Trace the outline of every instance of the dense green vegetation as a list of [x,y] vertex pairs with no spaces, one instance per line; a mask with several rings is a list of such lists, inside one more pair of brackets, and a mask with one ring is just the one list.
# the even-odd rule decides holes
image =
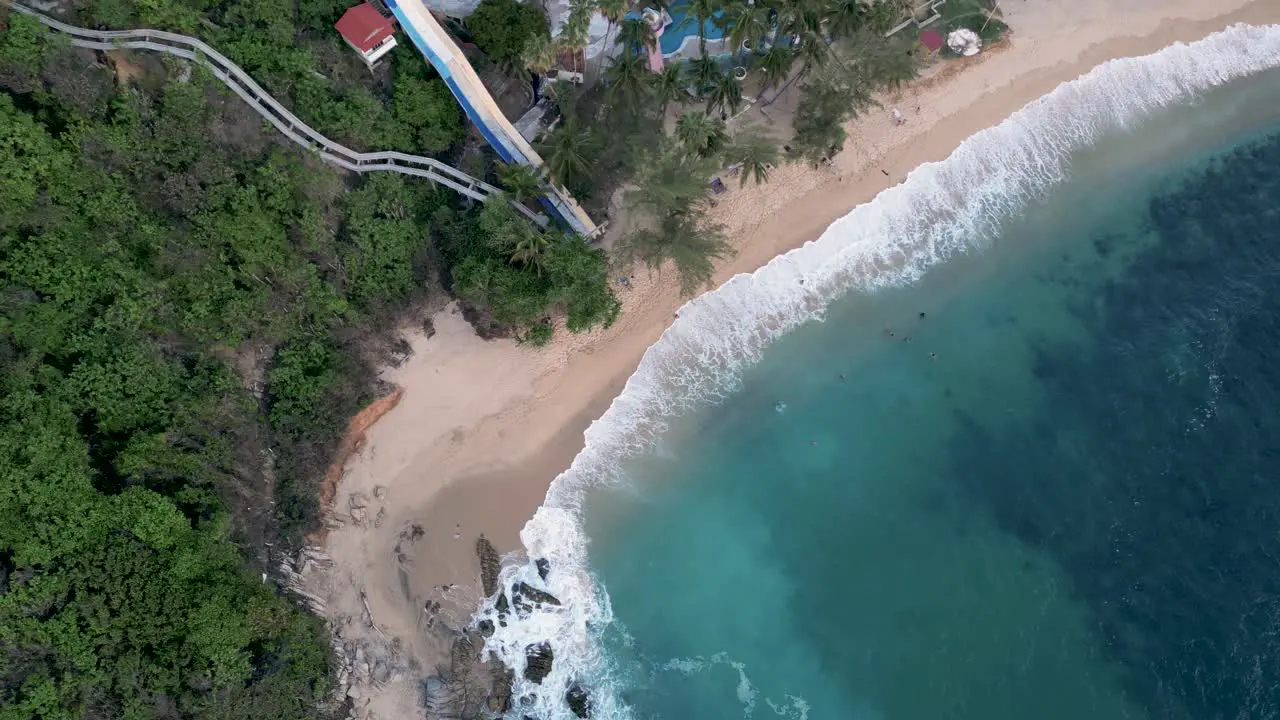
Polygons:
[[[460,110],[446,88],[412,48],[398,48],[378,76],[373,76],[341,40],[332,25],[352,3],[347,0],[255,0],[246,3],[229,0],[90,0],[77,4],[77,13],[68,20],[86,27],[120,28],[149,27],[167,29],[201,37],[245,70],[307,123],[332,139],[361,151],[391,149],[424,154],[440,154],[463,141]],[[390,83],[390,95],[382,85]]]
[[[136,53],[144,74],[123,85],[87,51],[76,50],[26,17],[14,14],[0,40],[0,283],[0,718],[315,718],[325,713],[329,663],[324,628],[258,576],[278,561],[267,546],[294,539],[316,523],[317,486],[349,417],[380,392],[373,371],[401,351],[390,331],[451,283],[483,315],[515,328],[523,339],[546,341],[551,313],[563,313],[573,331],[612,320],[619,306],[607,287],[604,257],[580,240],[537,231],[501,201],[468,210],[453,193],[397,175],[341,176],[275,135],[254,113],[199,67]],[[435,101],[406,100],[395,111],[419,145],[449,145]],[[406,74],[391,98],[430,96],[437,81]]]
[[[0,613],[0,718],[313,716],[326,690],[327,661],[322,628],[247,571],[233,541],[260,541],[276,523],[262,479],[269,448],[276,448],[282,488],[299,485],[316,464],[300,458],[333,430],[298,414],[298,403],[310,399],[340,422],[363,398],[330,360],[328,377],[294,385],[273,382],[261,403],[237,373],[237,362],[263,342],[297,349],[357,318],[359,300],[305,259],[304,242],[322,242],[320,213],[338,210],[313,199],[323,193],[300,162],[265,146],[225,149],[210,142],[208,128],[233,120],[206,101],[207,84],[170,84],[152,104],[143,97],[98,92],[82,103],[61,84],[102,90],[111,84],[64,48],[41,47],[46,57],[26,55],[30,27],[17,17],[0,51],[10,92],[33,63],[46,74],[75,68],[77,76],[0,98],[0,342]],[[350,273],[358,282],[391,286],[397,281],[375,267]],[[344,253],[331,239],[328,250],[335,260]],[[402,252],[385,244],[369,254]],[[275,362],[271,375],[282,373],[288,362]]]
[[523,4],[513,0],[483,0],[466,20],[466,27],[476,45],[492,62],[509,71],[522,69],[524,65],[523,57],[526,47],[532,42],[549,39],[548,21],[541,9],[535,4]]

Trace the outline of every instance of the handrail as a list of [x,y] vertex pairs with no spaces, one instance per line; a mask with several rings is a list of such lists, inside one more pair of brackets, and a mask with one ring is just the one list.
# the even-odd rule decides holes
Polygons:
[[[183,35],[152,29],[113,31],[90,30],[66,24],[15,2],[12,6],[14,10],[34,17],[51,30],[69,36],[74,46],[97,50],[117,50],[122,49],[151,50],[176,56],[202,64],[260,115],[294,143],[316,153],[327,162],[357,173],[386,171],[425,178],[470,198],[484,202],[496,197],[506,198],[502,190],[435,159],[393,151],[361,153],[328,139],[298,118],[268,93],[237,65],[201,40]],[[544,228],[548,218],[512,200],[513,207]]]

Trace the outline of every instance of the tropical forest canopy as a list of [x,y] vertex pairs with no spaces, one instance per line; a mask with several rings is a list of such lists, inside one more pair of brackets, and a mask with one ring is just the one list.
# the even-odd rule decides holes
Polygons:
[[[578,330],[612,320],[618,305],[606,286],[604,256],[579,239],[537,231],[503,201],[469,209],[454,193],[399,175],[343,176],[283,140],[208,73],[187,63],[140,53],[117,59],[114,75],[93,52],[77,50],[26,16],[13,14],[0,34],[0,360],[0,691],[0,718],[312,718],[323,714],[329,686],[327,637],[319,621],[300,610],[259,575],[280,560],[266,546],[297,539],[316,523],[317,488],[348,418],[380,393],[373,370],[404,353],[392,332],[463,279],[472,308],[532,340],[546,340],[553,310]],[[449,148],[462,141],[456,105],[417,103],[396,113],[400,92],[434,94],[429,70],[397,60],[382,126],[414,143]],[[252,28],[279,21],[268,12],[260,22],[235,21]]]

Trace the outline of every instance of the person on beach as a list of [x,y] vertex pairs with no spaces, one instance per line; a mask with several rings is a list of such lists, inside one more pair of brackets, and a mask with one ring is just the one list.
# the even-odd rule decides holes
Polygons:
[[907,119],[896,107],[891,110],[891,115],[894,123],[896,126],[900,126],[906,123]]

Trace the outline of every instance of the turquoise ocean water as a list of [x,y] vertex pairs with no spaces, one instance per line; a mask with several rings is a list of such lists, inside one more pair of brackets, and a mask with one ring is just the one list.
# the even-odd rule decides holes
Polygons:
[[[1260,718],[1280,716],[1280,70],[1280,35],[1271,29],[1112,67],[1063,89],[835,225],[819,243],[686,308],[607,416],[588,433],[588,449],[557,484],[523,536],[531,555],[549,564],[514,563],[503,570],[508,593],[522,581],[557,594],[563,605],[481,613],[498,624],[488,648],[516,666],[541,642],[555,649],[554,672],[540,683],[520,682],[513,717],[570,718],[564,691],[576,685],[588,691],[594,717],[680,720],[970,718]],[[1092,116],[1063,111],[1084,98],[1096,100]]]

